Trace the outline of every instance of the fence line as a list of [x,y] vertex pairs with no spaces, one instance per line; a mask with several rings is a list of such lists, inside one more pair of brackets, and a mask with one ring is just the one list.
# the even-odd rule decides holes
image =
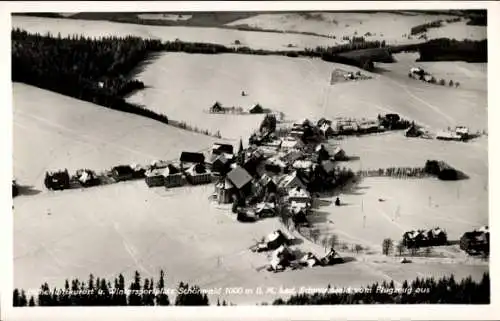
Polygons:
[[423,167],[392,167],[388,168],[370,169],[360,170],[355,173],[359,177],[390,177],[400,179],[423,178],[432,176],[428,173],[427,173]]

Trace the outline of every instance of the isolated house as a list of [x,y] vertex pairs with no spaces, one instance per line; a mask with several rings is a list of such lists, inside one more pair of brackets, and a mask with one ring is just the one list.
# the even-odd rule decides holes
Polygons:
[[46,172],[45,177],[45,185],[48,189],[57,190],[61,190],[66,189],[70,187],[70,177],[68,172],[66,168],[64,171],[60,171],[52,173],[53,172]]
[[210,108],[210,112],[215,113],[219,113],[224,111],[223,107],[222,106],[219,102],[215,102],[213,106]]
[[254,114],[259,114],[264,113],[264,110],[260,104],[256,104],[251,108],[249,109],[249,113]]
[[339,161],[346,160],[347,158],[346,154],[344,150],[338,146],[334,149],[333,155],[334,159]]
[[231,170],[227,175],[227,178],[230,183],[234,185],[234,186],[241,194],[246,195],[250,192],[251,188],[251,184],[252,178],[248,172],[240,166],[237,166]]
[[185,151],[181,153],[180,160],[181,166],[181,170],[184,170],[184,168],[189,167],[196,164],[204,164],[205,160],[205,156],[201,153],[193,152],[185,152]]

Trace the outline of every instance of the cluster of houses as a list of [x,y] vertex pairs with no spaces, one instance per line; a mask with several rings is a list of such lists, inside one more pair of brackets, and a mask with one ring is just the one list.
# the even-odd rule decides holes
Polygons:
[[268,112],[268,110],[264,109],[261,105],[257,103],[255,104],[251,107],[246,110],[244,108],[240,107],[226,107],[222,106],[222,104],[218,102],[215,102],[209,109],[210,113],[231,113],[246,114],[244,113],[253,114],[262,114]]
[[447,233],[442,229],[438,227],[432,229],[426,230],[414,230],[405,232],[402,239],[403,245],[408,248],[418,248],[432,246],[440,246],[448,244]]
[[276,230],[265,237],[250,249],[254,252],[271,252],[269,256],[270,258],[267,268],[268,271],[278,272],[283,271],[288,267],[294,269],[305,267],[323,266],[332,265],[343,261],[340,257],[336,257],[336,253],[333,249],[323,257],[319,258],[311,252],[303,253],[298,252],[291,247],[292,239],[287,236],[280,230]]

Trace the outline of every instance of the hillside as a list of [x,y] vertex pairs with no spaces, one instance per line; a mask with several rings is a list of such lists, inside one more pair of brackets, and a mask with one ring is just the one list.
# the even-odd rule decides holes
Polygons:
[[[374,74],[371,80],[330,85],[331,72],[336,68],[355,71],[355,68],[314,59],[265,56],[252,56],[228,54],[214,56],[178,53],[168,53],[160,56],[137,77],[149,87],[129,97],[130,102],[142,104],[155,111],[166,113],[169,117],[186,121],[191,124],[211,130],[220,130],[223,137],[235,138],[246,137],[257,125],[261,118],[257,116],[215,115],[206,113],[216,100],[225,106],[240,106],[246,109],[257,103],[274,111],[281,111],[289,121],[307,118],[334,117],[338,116],[375,117],[380,113],[395,112],[421,123],[436,128],[454,126],[458,123],[463,123],[475,130],[487,129],[487,98],[484,94],[485,88],[480,91],[466,89],[471,80],[463,88],[451,88],[427,84],[407,78],[408,66],[399,67],[404,72],[404,78],[393,72]],[[241,97],[241,91],[247,92],[249,96]],[[484,77],[483,73],[479,72],[479,77]]]
[[13,83],[14,103],[14,152],[14,174],[20,185],[30,185],[40,190],[43,185],[43,176],[47,170],[67,169],[73,171],[83,167],[102,171],[115,165],[136,163],[147,164],[156,159],[178,159],[180,152],[188,148],[193,151],[204,150],[215,140],[206,136],[174,128],[152,120],[103,108],[99,106],[19,83]]

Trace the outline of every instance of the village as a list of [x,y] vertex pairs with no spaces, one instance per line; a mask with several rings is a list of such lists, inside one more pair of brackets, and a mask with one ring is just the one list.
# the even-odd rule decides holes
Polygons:
[[[364,177],[391,177],[399,179],[424,179],[432,177],[442,180],[460,180],[468,178],[466,174],[440,160],[429,160],[420,167],[392,167],[354,171],[343,165],[351,159],[334,138],[352,135],[358,136],[381,133],[387,131],[403,131],[406,137],[426,137],[414,122],[403,119],[397,114],[378,115],[375,120],[342,118],[330,120],[322,118],[315,122],[306,119],[287,127],[282,125],[274,113],[266,113],[260,127],[248,139],[248,147],[243,149],[243,140],[240,139],[238,148],[226,143],[215,143],[207,152],[183,151],[177,161],[154,160],[147,166],[135,164],[119,165],[100,173],[89,169],[80,169],[72,176],[66,169],[62,171],[46,172],[44,182],[48,190],[59,190],[89,187],[139,179],[144,180],[148,188],[181,188],[186,185],[214,184],[214,190],[210,198],[211,203],[227,207],[227,213],[241,223],[250,223],[270,217],[278,217],[284,228],[272,231],[249,249],[256,253],[267,253],[269,260],[267,271],[279,272],[289,268],[293,270],[308,267],[333,265],[345,262],[333,245],[322,258],[309,251],[297,250],[296,238],[291,231],[300,233],[311,228],[310,218],[318,196],[329,193],[334,196],[336,206],[343,206],[341,192],[344,188],[358,184]],[[445,229],[437,227],[426,229],[417,227],[401,235],[401,242],[409,253],[415,254],[418,248],[449,245]],[[489,230],[486,226],[472,231],[465,231],[460,241],[460,249],[471,255],[489,255]],[[469,139],[467,128],[458,126],[455,133],[462,142]],[[17,196],[18,188],[13,180],[13,196]],[[400,263],[411,263],[405,256]]]

